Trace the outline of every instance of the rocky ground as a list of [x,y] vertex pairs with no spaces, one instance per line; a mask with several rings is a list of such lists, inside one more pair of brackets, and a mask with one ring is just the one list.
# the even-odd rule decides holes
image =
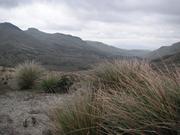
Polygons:
[[4,92],[0,94],[0,135],[53,135],[52,131],[53,127],[53,122],[51,118],[51,112],[53,108],[62,103],[64,99],[66,99],[68,95],[58,95],[52,94],[38,93],[23,91],[10,91],[8,92]]

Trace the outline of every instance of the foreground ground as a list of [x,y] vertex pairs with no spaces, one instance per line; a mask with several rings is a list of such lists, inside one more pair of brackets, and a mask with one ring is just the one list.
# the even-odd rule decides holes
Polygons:
[[[180,90],[180,78],[179,69],[175,70],[171,72],[162,70],[154,70],[149,63],[146,63],[138,61],[114,61],[101,64],[95,68],[82,76],[80,76],[73,74],[55,76],[52,72],[45,72],[41,66],[33,62],[22,64],[16,68],[16,72],[8,73],[4,69],[1,75],[0,84],[1,82],[0,93],[0,135],[56,135],[52,132],[58,131],[57,135],[61,135],[62,133],[70,135],[118,135],[123,134],[130,135],[134,134],[139,135],[179,135],[180,118],[179,116]],[[58,92],[62,94],[49,94],[53,92]],[[52,111],[57,111],[53,118]],[[71,93],[68,95],[62,93]],[[56,129],[54,129],[55,125],[56,120]],[[46,95],[44,92],[50,93]]]
[[47,112],[51,112],[51,108],[52,110],[58,104],[56,103],[61,104],[66,97],[67,99],[67,95],[59,95],[49,94],[39,93],[35,93],[24,91],[12,91],[1,94],[0,95],[0,135],[51,135],[52,133],[53,124],[50,113],[48,115]]

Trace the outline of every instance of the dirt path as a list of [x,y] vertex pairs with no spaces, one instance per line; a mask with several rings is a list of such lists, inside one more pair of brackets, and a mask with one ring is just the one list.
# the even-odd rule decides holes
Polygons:
[[27,92],[21,91],[15,91],[13,92],[9,92],[0,95],[0,135],[52,135],[51,130],[53,126],[53,124],[51,120],[48,112],[54,108],[57,104],[61,104],[65,98],[66,99],[69,96],[65,95],[54,95],[48,94]]

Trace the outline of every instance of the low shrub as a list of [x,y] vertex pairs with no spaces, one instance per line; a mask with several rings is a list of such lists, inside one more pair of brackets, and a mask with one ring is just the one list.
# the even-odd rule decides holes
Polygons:
[[58,75],[50,74],[49,73],[46,77],[41,80],[40,84],[40,88],[43,90],[47,93],[53,93],[57,92],[57,86],[59,82],[60,78]]
[[64,75],[60,77],[62,78],[61,79],[59,83],[58,82],[58,86],[62,91],[67,92],[68,92],[68,91],[73,84],[73,78],[70,77],[72,76]]
[[[77,135],[75,134],[102,135],[115,135],[124,134],[129,135],[133,134],[140,135],[144,134],[149,135],[173,135],[178,134],[179,130],[180,117],[180,80],[179,71],[175,74],[170,74],[161,72],[157,72],[151,69],[149,64],[136,61],[137,62],[127,61],[115,61],[105,63],[94,69],[92,76],[91,95],[94,95],[89,99],[85,96],[82,98],[76,98],[73,102],[74,104],[57,112],[58,125],[60,126],[62,131],[66,134]],[[94,132],[88,131],[91,127],[96,127]],[[88,107],[93,108],[93,114],[90,112]],[[87,122],[85,116],[90,116]],[[87,131],[82,133],[81,131]]]
[[41,89],[48,93],[68,93],[68,92],[70,88],[73,84],[73,80],[69,77],[66,75],[61,76],[57,75],[56,75],[51,74],[46,77],[47,78],[42,79],[40,86],[41,86]]
[[40,64],[33,61],[26,61],[25,63],[21,64],[20,64],[15,68],[15,72],[17,83],[20,89],[31,89],[35,86],[37,81],[41,78],[45,70],[44,69]]

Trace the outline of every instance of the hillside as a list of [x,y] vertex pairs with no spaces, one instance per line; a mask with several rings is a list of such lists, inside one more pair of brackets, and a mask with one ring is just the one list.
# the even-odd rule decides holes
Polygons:
[[99,51],[102,51],[107,54],[111,54],[111,55],[115,56],[120,54],[124,56],[133,56],[142,57],[151,52],[148,50],[129,50],[121,49],[108,45],[101,42],[93,41],[86,41],[88,45],[93,47],[94,48]]
[[132,54],[134,53],[129,53],[129,51],[109,46],[99,42],[95,46],[94,42],[89,42],[85,41],[78,37],[57,33],[52,34],[43,32],[37,29],[33,28],[29,28],[28,30],[24,31],[14,25],[10,23],[1,23],[0,26],[0,66],[14,66],[26,60],[35,60],[41,62],[45,66],[51,69],[65,70],[69,71],[76,70],[88,69],[90,65],[101,61],[105,59],[110,58],[128,56],[140,56]]
[[162,57],[172,55],[180,52],[180,42],[178,42],[170,46],[164,46],[156,50],[149,53],[146,57],[152,60],[161,58]]
[[155,64],[159,67],[171,67],[169,68],[173,67],[172,68],[176,67],[180,67],[180,52],[175,54],[165,56],[161,58],[152,60],[151,62],[154,64]]

